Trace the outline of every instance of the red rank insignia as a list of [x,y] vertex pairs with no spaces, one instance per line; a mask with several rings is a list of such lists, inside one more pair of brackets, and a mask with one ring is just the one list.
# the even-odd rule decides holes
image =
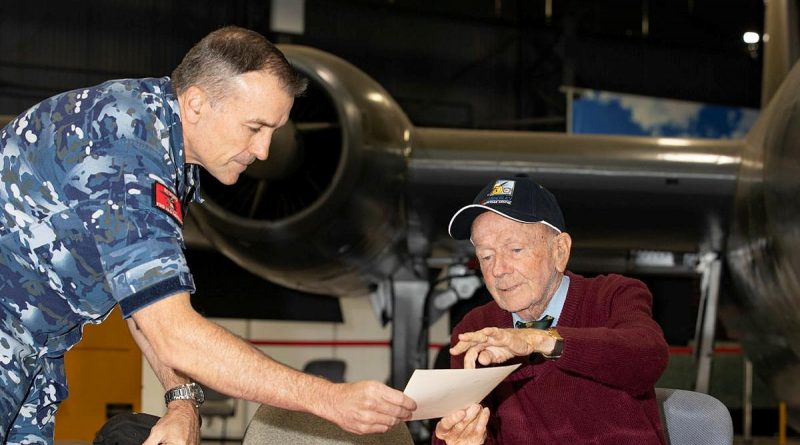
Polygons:
[[153,188],[153,198],[154,206],[162,210],[178,222],[180,226],[183,226],[183,216],[182,205],[175,193],[174,193],[163,184],[156,181]]

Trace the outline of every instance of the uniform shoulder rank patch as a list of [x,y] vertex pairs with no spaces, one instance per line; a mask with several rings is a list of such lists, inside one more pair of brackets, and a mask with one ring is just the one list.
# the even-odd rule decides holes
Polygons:
[[183,224],[183,217],[182,204],[174,192],[173,192],[163,184],[155,180],[153,188],[153,198],[154,206],[160,209],[172,217],[182,228]]

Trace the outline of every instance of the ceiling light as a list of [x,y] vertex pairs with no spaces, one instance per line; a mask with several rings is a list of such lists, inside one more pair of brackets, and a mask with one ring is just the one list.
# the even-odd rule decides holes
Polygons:
[[749,31],[744,33],[742,38],[743,38],[744,43],[750,44],[754,44],[759,42],[760,38],[759,33]]

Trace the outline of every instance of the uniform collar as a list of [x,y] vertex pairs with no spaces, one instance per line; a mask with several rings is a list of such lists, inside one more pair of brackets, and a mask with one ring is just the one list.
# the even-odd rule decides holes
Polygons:
[[177,194],[181,199],[184,211],[186,214],[190,202],[195,202],[202,203],[200,192],[200,170],[198,165],[185,162],[185,151],[179,103],[172,87],[171,80],[167,79],[164,85],[165,97],[168,108],[166,115],[168,121],[170,137],[170,154],[175,164],[177,178],[176,182]]

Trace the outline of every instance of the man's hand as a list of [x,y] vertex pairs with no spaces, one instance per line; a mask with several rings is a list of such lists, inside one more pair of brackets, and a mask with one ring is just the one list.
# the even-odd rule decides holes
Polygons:
[[401,421],[409,419],[417,404],[410,398],[401,392],[375,381],[360,381],[351,383],[334,384],[328,396],[328,407],[317,414],[335,423],[344,430],[357,434],[378,433],[386,432]]
[[535,352],[551,352],[555,344],[555,340],[542,330],[534,329],[505,329],[490,327],[478,331],[459,334],[459,342],[449,350],[452,355],[459,355],[466,352],[464,359],[464,369],[471,369],[475,367],[476,360],[483,365],[504,362],[516,356],[527,356]]
[[457,411],[441,419],[436,427],[435,432],[437,438],[445,441],[447,445],[476,445],[483,444],[486,438],[486,427],[489,417],[489,408],[481,408],[479,404],[474,404],[465,409]]
[[165,415],[152,428],[149,436],[143,445],[173,444],[180,445],[196,445],[200,443],[200,422],[198,410],[194,405],[194,401],[188,401],[181,400],[171,402]]

